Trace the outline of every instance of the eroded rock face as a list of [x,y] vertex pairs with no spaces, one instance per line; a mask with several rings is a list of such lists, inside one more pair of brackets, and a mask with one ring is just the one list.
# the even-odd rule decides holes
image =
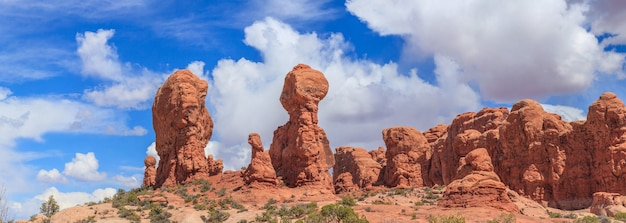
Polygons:
[[[564,174],[568,155],[574,153],[567,141],[567,137],[573,130],[572,126],[558,115],[545,112],[538,102],[530,100],[523,100],[514,104],[510,114],[500,128],[500,141],[499,148],[493,152],[499,161],[495,163],[497,173],[511,189],[536,201],[554,201],[561,200],[557,195],[563,180],[568,180]],[[569,191],[575,193],[576,191]]]
[[207,162],[208,170],[209,175],[212,176],[220,174],[223,172],[223,161],[224,160],[220,159],[215,160],[213,156],[214,155],[209,154],[207,158]]
[[156,169],[155,167],[156,163],[156,159],[154,157],[149,155],[144,159],[145,169],[143,182],[143,186],[146,187],[151,187],[155,186],[156,182]]
[[334,157],[330,148],[328,139],[324,131],[318,124],[318,104],[326,95],[328,91],[328,82],[322,73],[303,64],[298,64],[286,75],[283,89],[280,99],[282,105],[290,116],[289,121],[284,125],[275,130],[273,140],[269,152],[277,176],[282,177],[283,182],[290,187],[306,185],[319,185],[329,190],[333,191],[332,179],[328,170],[334,165]]
[[173,73],[157,91],[152,109],[153,115],[153,124],[156,135],[156,149],[160,159],[157,170],[155,187],[172,186],[197,178],[209,176],[209,167],[204,153],[204,149],[212,135],[213,122],[205,106],[205,99],[208,87],[207,82],[198,78],[188,70],[180,70]]
[[384,177],[385,185],[392,187],[420,187],[431,184],[428,178],[428,172],[430,163],[430,159],[432,155],[432,149],[425,136],[415,129],[410,127],[394,127],[382,130],[383,139],[387,147],[386,155],[387,165],[385,169]]
[[503,210],[509,212],[513,212],[517,213],[520,211],[507,195],[507,188],[500,180],[497,174],[493,172],[493,166],[489,155],[486,149],[482,148],[478,148],[466,154],[464,159],[466,164],[460,168],[455,179],[447,186],[443,196],[438,205],[444,207],[483,207],[487,206]]
[[264,152],[263,145],[260,136],[256,133],[249,134],[248,142],[251,146],[252,154],[250,163],[247,168],[243,173],[244,182],[249,185],[258,183],[260,184],[277,185],[277,180],[276,173],[272,165],[270,157],[268,153]]
[[[368,188],[376,184],[377,184],[382,167],[378,162],[376,162],[366,150],[362,148],[356,148],[344,146],[336,149],[335,158],[335,164],[333,168],[333,174],[335,185],[335,192],[339,193],[361,188]],[[346,182],[350,180],[353,182]]]
[[590,212],[597,215],[601,216],[605,216],[612,217],[618,213],[626,213],[626,196],[622,196],[618,193],[597,192],[593,194],[593,201],[590,208]]

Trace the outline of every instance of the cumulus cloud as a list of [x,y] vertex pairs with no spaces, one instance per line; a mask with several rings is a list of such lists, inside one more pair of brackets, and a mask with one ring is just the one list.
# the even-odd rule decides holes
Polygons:
[[88,152],[87,154],[77,153],[75,154],[75,158],[72,159],[72,161],[65,164],[65,168],[63,172],[65,175],[74,177],[80,181],[98,181],[103,180],[107,177],[105,173],[98,172],[99,163],[95,156],[94,152]]
[[485,99],[501,101],[509,101],[524,98],[535,98],[552,94],[564,94],[583,90],[590,86],[597,72],[623,75],[624,54],[605,52],[593,34],[584,27],[588,6],[582,3],[569,5],[563,0],[499,1],[495,2],[483,0],[462,4],[455,2],[433,0],[404,2],[391,1],[347,0],[346,8],[369,26],[373,30],[383,35],[400,35],[406,42],[404,54],[409,57],[425,58],[434,55],[443,55],[455,61],[464,72],[463,77],[466,82],[476,83]]
[[89,76],[94,76],[106,80],[111,81],[112,85],[85,90],[83,98],[99,106],[106,106],[130,109],[142,109],[148,107],[147,103],[154,95],[159,86],[163,81],[166,76],[154,73],[146,69],[135,70],[129,65],[124,65],[119,61],[117,52],[114,47],[108,44],[108,40],[114,36],[114,30],[106,30],[100,29],[96,32],[86,32],[82,34],[77,34],[76,39],[79,45],[77,52],[81,59],[82,63],[82,74]]
[[611,45],[626,44],[626,24],[622,21],[626,21],[626,2],[619,0],[604,0],[602,1],[589,1],[590,7],[589,15],[590,14],[591,31],[595,34],[600,35],[608,34],[611,36],[602,41],[603,46]]
[[67,178],[60,173],[56,168],[52,169],[48,171],[44,170],[43,169],[38,172],[37,177],[36,179],[41,182],[46,183],[65,183],[67,182]]
[[586,116],[584,111],[578,108],[567,106],[559,105],[541,104],[541,105],[546,112],[558,114],[561,116],[563,120],[570,121],[586,120]]
[[255,62],[242,58],[238,60],[222,59],[212,71],[213,78],[207,99],[216,112],[212,114],[215,121],[214,133],[219,140],[217,156],[225,159],[226,168],[238,168],[246,165],[249,159],[249,145],[247,145],[247,136],[251,131],[261,134],[267,150],[275,129],[286,122],[288,117],[279,100],[285,75],[298,63],[305,63],[323,72],[329,81],[330,87],[328,95],[320,102],[319,117],[319,125],[326,130],[333,148],[343,145],[360,146],[371,149],[383,144],[380,133],[385,128],[397,125],[409,125],[421,129],[426,129],[439,123],[448,121],[458,113],[478,109],[480,98],[462,79],[465,72],[454,59],[443,55],[436,55],[435,62],[437,67],[435,71],[437,85],[430,84],[419,77],[417,71],[413,70],[409,73],[399,73],[397,64],[390,62],[386,64],[377,64],[367,60],[351,59],[345,55],[351,48],[350,43],[346,42],[341,34],[332,34],[323,38],[314,33],[300,33],[281,21],[271,18],[266,18],[245,28],[245,43],[261,52],[263,61]]
[[[205,146],[204,151],[206,157],[210,154],[216,155],[218,150],[221,148],[220,143],[221,142],[215,141],[209,141],[209,143]],[[156,144],[157,143],[153,142],[147,147],[146,151],[146,155],[155,157],[157,163],[156,165],[158,168],[158,162],[159,164],[160,158],[156,150]],[[246,158],[244,155],[243,159],[245,160]]]
[[2,87],[0,87],[0,101],[4,100],[5,99],[12,94],[12,91],[10,89]]
[[115,175],[115,176],[111,178],[120,185],[124,187],[125,188],[136,188],[140,187],[142,183],[142,179],[139,175],[135,176],[136,175],[130,176]]

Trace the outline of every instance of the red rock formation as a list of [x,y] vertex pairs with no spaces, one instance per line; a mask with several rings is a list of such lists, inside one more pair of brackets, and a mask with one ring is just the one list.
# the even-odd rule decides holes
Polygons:
[[307,185],[319,185],[328,190],[333,190],[332,179],[328,170],[334,165],[334,159],[327,136],[322,128],[318,126],[318,104],[326,95],[328,91],[328,82],[322,73],[303,64],[298,64],[286,75],[283,89],[280,99],[282,105],[290,116],[289,121],[274,132],[274,137],[269,152],[277,176],[281,177],[287,186],[292,187]]
[[143,186],[146,187],[151,187],[155,186],[156,180],[156,169],[155,167],[156,163],[156,159],[154,157],[149,155],[144,159],[145,169],[143,181]]
[[487,206],[503,210],[509,212],[519,213],[519,209],[510,199],[507,194],[507,188],[500,180],[498,176],[493,171],[493,167],[487,150],[483,148],[478,148],[466,154],[465,159],[465,165],[461,167],[455,179],[447,186],[443,196],[438,205],[444,207],[483,207]]
[[247,168],[243,173],[244,182],[249,185],[252,184],[262,184],[277,185],[276,173],[272,165],[270,157],[268,153],[264,152],[263,145],[260,136],[256,133],[249,134],[248,142],[251,146],[252,154],[250,163]]
[[387,163],[385,170],[384,177],[385,184],[390,187],[420,187],[431,184],[428,178],[428,172],[432,150],[425,136],[415,129],[410,127],[394,127],[382,130],[383,139],[387,147],[386,157]]
[[618,213],[626,213],[626,196],[622,196],[618,193],[597,192],[593,194],[593,200],[590,208],[590,212],[597,215],[602,216],[607,216],[612,217]]
[[212,134],[213,122],[205,106],[205,97],[207,93],[208,86],[207,82],[198,78],[188,70],[180,70],[173,73],[157,91],[152,109],[153,115],[153,124],[156,135],[156,149],[160,158],[156,178],[156,187],[167,186],[174,186],[188,181],[198,177],[209,177],[209,170],[204,150]]
[[[382,167],[378,162],[376,162],[366,150],[362,148],[344,147],[340,147],[336,149],[335,158],[335,164],[333,168],[333,174],[335,185],[335,193],[343,192],[361,188],[368,188],[376,184],[379,179],[379,177]],[[349,179],[352,182],[348,182]]]
[[214,159],[213,155],[209,154],[207,158],[207,162],[208,170],[209,175],[212,176],[220,174],[223,172],[223,161],[222,159],[214,160]]
[[[434,153],[429,175],[433,183],[441,185],[448,184],[453,180],[456,175],[457,170],[464,164],[460,161],[468,152],[480,147],[485,148],[489,151],[498,144],[498,128],[508,115],[509,113],[507,108],[502,107],[500,108],[485,108],[477,113],[471,112],[464,113],[456,116],[443,135],[437,140],[431,143],[433,147]],[[436,131],[441,133],[441,130]]]

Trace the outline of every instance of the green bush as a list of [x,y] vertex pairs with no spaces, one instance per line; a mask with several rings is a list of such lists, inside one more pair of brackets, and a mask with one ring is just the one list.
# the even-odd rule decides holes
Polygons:
[[231,215],[227,212],[222,211],[213,209],[208,212],[208,217],[203,215],[204,216],[201,216],[202,221],[206,223],[217,223],[226,221],[230,216]]
[[599,218],[596,216],[584,216],[586,217],[576,219],[574,222],[575,223],[597,223],[599,222]]
[[278,202],[274,199],[272,198],[271,197],[261,209],[268,209],[273,206],[276,206],[274,205]]
[[616,213],[614,216],[615,219],[618,220],[623,221],[621,222],[626,222],[626,212],[622,212],[620,213]]
[[436,216],[430,215],[428,217],[428,222],[431,223],[465,223],[465,217],[464,217],[457,213],[458,214],[452,215],[440,215]]
[[216,193],[219,197],[225,196],[226,194],[226,188],[223,188],[223,187],[219,189]]
[[356,206],[357,204],[355,200],[355,199],[350,196],[346,196],[341,198],[343,199],[340,201],[339,200],[339,204],[349,206]]
[[149,214],[149,216],[151,223],[167,223],[172,222],[168,219],[173,215],[164,209],[159,206],[153,206]]
[[516,222],[516,218],[515,214],[511,213],[502,213],[498,218],[491,220],[487,221],[487,223],[514,223]]
[[124,218],[132,222],[138,222],[141,220],[140,216],[135,213],[134,211],[126,209],[124,206],[122,206],[118,208],[118,215],[120,218]]
[[321,215],[329,222],[337,222],[337,223],[341,222],[348,223],[346,222],[357,223],[362,223],[369,222],[365,218],[361,219],[353,210],[350,206],[341,205],[337,204],[330,204],[322,207],[321,211]]

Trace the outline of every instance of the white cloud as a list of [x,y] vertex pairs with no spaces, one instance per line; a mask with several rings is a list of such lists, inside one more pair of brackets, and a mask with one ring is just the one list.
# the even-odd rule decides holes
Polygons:
[[112,179],[119,184],[128,189],[137,188],[141,186],[142,182],[141,182],[143,178],[138,175],[128,176],[128,177],[120,175],[115,175]]
[[563,0],[498,1],[479,0],[461,4],[454,2],[433,0],[408,2],[376,0],[349,0],[346,4],[348,10],[366,23],[372,29],[382,35],[400,35],[406,42],[404,55],[408,57],[422,58],[434,55],[443,55],[455,61],[464,72],[463,77],[465,81],[475,82],[486,100],[510,101],[525,98],[535,98],[552,94],[564,94],[583,90],[590,86],[596,72],[623,74],[624,55],[611,52],[604,52],[593,34],[584,27],[588,7],[583,4],[568,4]]
[[5,99],[11,95],[12,93],[12,91],[10,89],[2,87],[0,87],[0,101],[4,100]]
[[76,154],[72,161],[65,164],[65,168],[63,172],[65,175],[74,177],[80,181],[98,181],[103,180],[107,177],[105,173],[98,172],[99,164],[93,152],[88,152],[87,154],[77,153]]
[[[217,159],[216,155],[218,154],[218,151],[227,149],[221,146],[220,142],[216,141],[209,141],[207,145],[205,146],[204,150],[205,156],[208,156],[209,154],[213,154],[215,159]],[[156,150],[156,144],[157,143],[153,142],[147,147],[146,151],[146,155],[155,157],[156,161],[156,165],[158,168],[158,164],[160,159]]]
[[201,61],[194,61],[190,63],[189,63],[186,69],[190,70],[190,71],[201,79],[207,81],[209,80],[208,73],[209,72],[205,72],[204,69],[205,63]]
[[38,172],[37,176],[37,180],[44,183],[65,183],[67,182],[67,178],[60,173],[56,168],[52,169],[48,171],[44,170],[43,169]]
[[328,0],[294,0],[290,1],[276,0],[253,0],[247,2],[246,9],[240,12],[239,16],[247,22],[268,17],[268,16],[292,23],[309,22],[315,20],[329,20],[335,17],[339,10],[326,6],[332,1]]
[[541,105],[546,112],[558,114],[561,116],[563,120],[572,122],[570,121],[586,120],[586,116],[584,111],[578,108],[567,106],[559,105],[541,104]]
[[[108,40],[114,36],[114,30],[105,30],[99,29],[96,33],[92,32],[86,32],[83,34],[77,34],[76,39],[79,45],[77,52],[81,56],[82,64],[83,74],[96,77],[113,82],[113,84],[103,87],[99,87],[85,90],[83,98],[99,106],[109,106],[128,109],[143,109],[149,106],[147,102],[154,97],[154,95],[159,86],[164,80],[165,76],[151,72],[146,69],[134,70],[131,65],[124,65],[119,61],[117,52],[114,47],[108,44]],[[136,75],[128,75],[132,73],[136,73]]]
[[353,60],[343,55],[352,47],[343,38],[342,34],[332,34],[326,38],[321,38],[315,33],[299,33],[286,24],[271,18],[259,21],[245,29],[245,43],[261,52],[263,62],[254,62],[243,58],[236,61],[227,59],[220,60],[212,73],[213,77],[207,98],[216,112],[212,115],[215,121],[214,133],[219,141],[219,149],[216,156],[225,159],[225,164],[235,169],[248,164],[250,151],[246,136],[252,131],[260,134],[268,149],[275,129],[286,122],[288,117],[279,100],[285,76],[297,63],[305,63],[323,72],[329,81],[330,87],[327,97],[321,101],[319,109],[319,125],[326,130],[332,148],[344,145],[360,146],[372,149],[383,144],[380,134],[383,128],[399,125],[409,125],[422,129],[426,129],[439,123],[448,121],[458,113],[480,109],[478,95],[460,79],[465,73],[454,60],[448,57],[437,55],[435,61],[437,68],[435,72],[438,85],[429,84],[417,76],[416,70],[406,74],[399,74],[396,63],[377,64],[367,60]]
[[612,34],[612,36],[602,41],[603,46],[614,44],[626,44],[626,23],[623,22],[626,21],[626,2],[619,0],[597,0],[593,1],[588,1],[591,7],[589,12],[590,16],[591,30],[595,35]]

